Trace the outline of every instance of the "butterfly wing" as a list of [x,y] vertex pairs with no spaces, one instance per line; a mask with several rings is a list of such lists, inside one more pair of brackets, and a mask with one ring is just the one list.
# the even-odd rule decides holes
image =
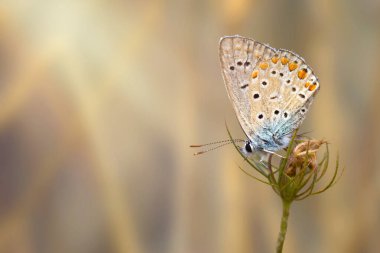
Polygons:
[[319,82],[312,69],[308,66],[303,58],[291,51],[281,49],[278,51],[279,55],[279,62],[273,67],[279,69],[283,76],[278,75],[277,77],[280,81],[278,82],[280,87],[278,87],[280,95],[282,98],[279,104],[281,117],[278,117],[277,120],[272,120],[273,128],[272,130],[273,134],[280,138],[293,132],[302,122],[312,102],[314,97],[318,92],[320,88]]
[[254,40],[238,36],[228,36],[222,38],[220,42],[220,58],[224,80],[228,94],[240,123],[247,136],[251,139],[258,149],[277,150],[288,144],[281,140],[293,132],[302,122],[311,103],[320,86],[317,78],[311,69],[299,55],[287,50],[277,50]]
[[229,98],[232,102],[234,109],[240,124],[248,137],[253,136],[255,132],[259,131],[262,127],[259,122],[253,119],[252,115],[261,110],[260,105],[251,103],[252,97],[252,76],[253,70],[260,61],[270,59],[275,53],[275,49],[251,39],[242,37],[237,35],[235,36],[228,36],[221,38],[220,42],[219,53],[223,77]]

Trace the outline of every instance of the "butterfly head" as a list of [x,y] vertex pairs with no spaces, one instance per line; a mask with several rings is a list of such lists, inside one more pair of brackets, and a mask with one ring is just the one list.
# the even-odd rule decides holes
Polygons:
[[247,142],[246,140],[244,147],[242,148],[243,152],[247,154],[252,154],[250,153],[254,152],[254,148],[252,144],[252,141],[248,140]]
[[289,143],[291,139],[291,134],[287,135],[284,135],[279,137],[273,134],[256,134],[252,140],[247,140],[243,148],[243,149],[245,153],[249,154],[256,151],[269,151],[274,152],[282,149],[288,146]]

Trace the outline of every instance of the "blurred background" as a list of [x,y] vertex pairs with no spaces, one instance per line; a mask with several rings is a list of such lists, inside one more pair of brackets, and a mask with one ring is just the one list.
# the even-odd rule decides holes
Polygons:
[[379,72],[380,46],[380,1],[328,0],[309,1],[189,0],[126,1],[44,0],[4,0],[0,5],[0,253],[73,252],[192,253],[274,252],[281,214],[281,201],[269,187],[251,179],[239,170],[238,165],[246,166],[231,145],[195,158],[189,145],[228,138],[224,123],[226,119],[235,137],[244,137],[227,96],[220,71],[218,55],[218,41],[221,36],[239,34],[267,43],[274,47],[290,49],[303,56],[316,72],[322,87],[302,128],[316,138],[324,138],[330,142],[333,155],[339,150],[342,165],[347,168],[340,182],[323,194],[292,205],[289,228],[284,252],[378,252],[380,227],[380,83]]

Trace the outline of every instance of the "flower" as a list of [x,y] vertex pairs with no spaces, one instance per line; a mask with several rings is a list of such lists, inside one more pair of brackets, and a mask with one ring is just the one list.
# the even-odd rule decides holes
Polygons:
[[[273,160],[273,154],[269,154],[268,159],[263,161],[247,156],[241,150],[234,141],[227,126],[228,134],[236,149],[248,164],[255,170],[265,178],[256,176],[246,170],[239,167],[242,171],[251,177],[263,183],[270,185],[277,194],[284,200],[290,202],[295,200],[299,200],[324,192],[336,183],[340,177],[338,177],[339,165],[339,156],[337,156],[336,163],[332,177],[324,187],[317,189],[316,185],[325,177],[330,173],[326,173],[329,168],[330,157],[328,144],[325,140],[309,139],[308,138],[298,139],[297,130],[294,133],[291,141],[289,145],[286,149],[286,154],[283,158],[280,154],[281,158],[277,163]],[[323,156],[319,155],[323,150]],[[317,159],[322,156],[322,159]]]
[[[322,193],[333,186],[339,179],[345,169],[342,170],[340,176],[337,177],[339,169],[339,156],[337,155],[336,162],[332,177],[324,187],[319,188],[318,185],[323,178],[327,177],[328,173],[326,173],[329,168],[329,151],[328,144],[325,140],[307,139],[299,139],[300,136],[297,135],[297,130],[294,132],[290,143],[286,149],[286,154],[284,157],[278,154],[281,158],[277,163],[273,161],[273,154],[269,154],[267,161],[258,160],[247,156],[235,142],[227,126],[226,126],[230,139],[236,149],[248,164],[255,170],[265,178],[260,178],[239,167],[245,173],[251,177],[263,183],[270,185],[277,195],[281,196],[283,209],[280,230],[277,242],[277,247],[276,252],[281,253],[283,248],[284,243],[287,230],[288,219],[291,205],[295,200],[302,200],[310,196]],[[323,152],[323,156],[319,155]],[[322,148],[324,145],[325,149]],[[322,159],[317,158],[322,157]]]
[[317,169],[317,152],[320,148],[326,142],[322,140],[308,140],[299,143],[294,149],[291,154],[289,158],[289,163],[285,171],[287,175],[292,177],[299,173],[302,168],[306,162],[308,171],[313,171]]

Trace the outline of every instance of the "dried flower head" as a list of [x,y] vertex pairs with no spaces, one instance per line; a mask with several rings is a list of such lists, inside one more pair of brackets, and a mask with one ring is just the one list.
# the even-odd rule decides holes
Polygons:
[[[284,200],[290,202],[303,199],[310,196],[324,192],[337,182],[338,178],[339,164],[339,157],[337,156],[336,163],[332,178],[328,181],[327,186],[317,189],[317,185],[324,177],[331,173],[326,173],[329,167],[329,151],[328,144],[325,140],[307,139],[297,139],[297,132],[296,130],[286,151],[286,155],[280,159],[274,159],[272,154],[268,155],[268,160],[264,161],[258,160],[251,157],[247,157],[234,142],[234,145],[244,159],[253,169],[261,174],[264,178],[256,176],[244,169],[240,168],[243,172],[259,181],[270,185],[277,194]],[[227,129],[229,136],[233,140],[228,128]]]
[[298,174],[303,167],[304,167],[306,162],[307,167],[305,169],[308,171],[312,171],[317,170],[318,165],[317,164],[317,151],[321,148],[322,144],[327,143],[322,140],[308,140],[299,143],[294,149],[291,154],[289,158],[289,163],[286,168],[285,172],[287,175],[292,177]]

